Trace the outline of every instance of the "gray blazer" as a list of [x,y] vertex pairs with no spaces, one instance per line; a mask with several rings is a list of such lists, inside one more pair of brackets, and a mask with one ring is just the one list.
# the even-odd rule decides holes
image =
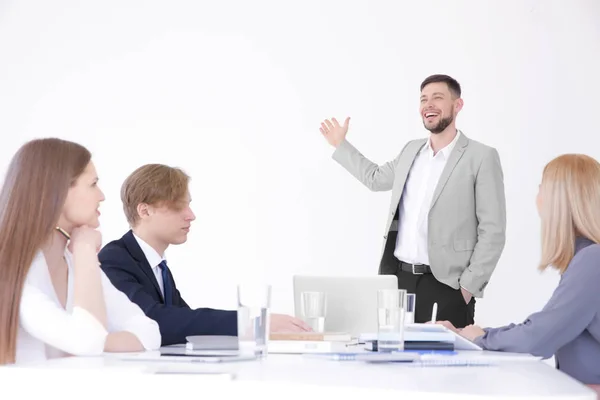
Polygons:
[[[483,297],[483,292],[498,262],[505,245],[506,209],[503,176],[499,155],[496,149],[473,140],[461,134],[447,162],[433,195],[428,223],[428,251],[432,272],[437,280],[458,290],[462,286],[476,297]],[[409,141],[395,159],[380,166],[370,161],[345,139],[336,149],[332,158],[372,191],[393,191],[384,236],[384,242],[379,270],[379,274],[395,274],[393,267],[398,262],[393,255],[398,231],[398,208],[407,177],[417,153],[426,144],[427,138]]]

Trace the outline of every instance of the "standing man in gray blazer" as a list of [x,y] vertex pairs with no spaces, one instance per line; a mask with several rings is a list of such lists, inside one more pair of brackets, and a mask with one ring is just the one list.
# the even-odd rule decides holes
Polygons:
[[433,304],[438,303],[437,319],[450,321],[458,328],[474,323],[475,297],[481,298],[505,246],[506,210],[502,167],[497,150],[469,138],[455,127],[455,120],[463,105],[460,83],[446,75],[432,75],[421,83],[420,113],[424,126],[430,133],[429,138],[409,141],[394,160],[379,166],[365,157],[346,139],[350,117],[341,126],[335,118],[322,122],[320,131],[335,150],[333,158],[371,191],[393,191],[383,238],[384,242],[378,274],[397,275],[399,287],[416,294],[415,322],[425,322],[430,319]]

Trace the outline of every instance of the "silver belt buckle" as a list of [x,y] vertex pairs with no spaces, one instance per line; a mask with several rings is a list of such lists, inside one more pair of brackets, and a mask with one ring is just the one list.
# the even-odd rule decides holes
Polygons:
[[[415,275],[423,275],[423,273],[419,273],[415,272],[415,264],[411,264],[412,268],[412,273]],[[419,264],[417,265],[421,265],[423,264]]]

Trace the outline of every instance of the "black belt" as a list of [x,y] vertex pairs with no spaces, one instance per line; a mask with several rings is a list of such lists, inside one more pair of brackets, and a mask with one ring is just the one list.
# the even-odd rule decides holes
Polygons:
[[400,262],[400,267],[401,271],[406,272],[408,272],[417,275],[432,273],[429,265],[421,264],[412,264],[401,261]]

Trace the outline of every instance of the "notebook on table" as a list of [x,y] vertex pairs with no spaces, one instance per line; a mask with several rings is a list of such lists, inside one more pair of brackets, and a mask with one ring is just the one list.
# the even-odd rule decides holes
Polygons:
[[237,336],[229,336],[221,335],[223,336],[209,335],[195,335],[193,336],[187,336],[186,348],[190,350],[207,351],[238,351],[238,340]]
[[283,340],[288,341],[292,340],[299,341],[325,341],[344,342],[348,342],[352,341],[352,337],[349,333],[343,332],[325,332],[321,333],[317,332],[283,332],[279,333],[270,333],[270,341],[279,341]]

